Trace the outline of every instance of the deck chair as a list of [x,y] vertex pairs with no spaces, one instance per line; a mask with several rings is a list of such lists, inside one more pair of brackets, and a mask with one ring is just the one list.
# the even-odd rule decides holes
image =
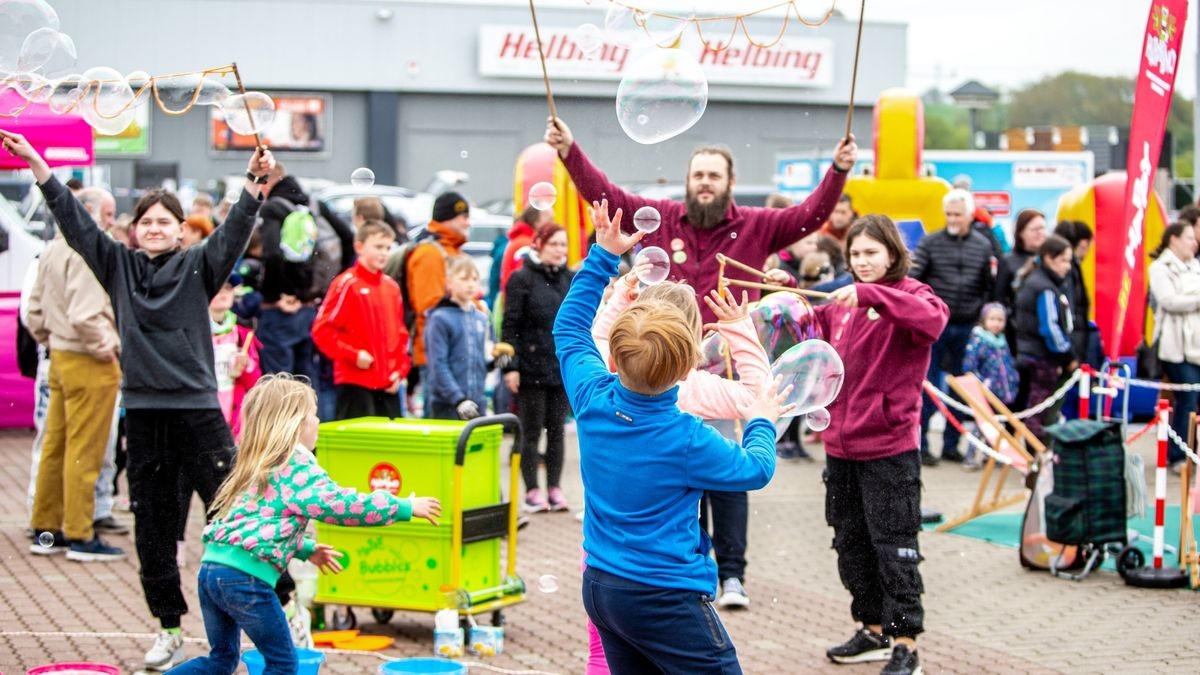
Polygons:
[[[980,516],[1024,501],[1026,497],[1024,488],[1012,495],[1005,495],[1004,490],[1010,470],[1015,469],[1025,476],[1034,457],[1026,447],[1032,448],[1036,454],[1044,453],[1045,447],[996,395],[992,392],[972,373],[946,379],[951,388],[972,410],[976,424],[992,452],[988,453],[978,488],[970,507],[964,514],[950,520],[936,528],[939,532],[950,530]],[[997,464],[1002,465],[989,499],[987,495]],[[1014,430],[1011,434],[1003,422],[996,418],[1002,414]],[[1025,441],[1024,446],[1018,439]]]

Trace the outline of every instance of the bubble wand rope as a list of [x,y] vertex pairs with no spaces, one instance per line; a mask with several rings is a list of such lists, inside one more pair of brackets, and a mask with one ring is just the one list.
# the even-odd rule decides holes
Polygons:
[[[235,62],[230,65],[236,81],[248,119],[248,121],[252,128],[255,127],[253,114],[252,114],[246,98],[245,99],[246,90],[243,84],[237,64]],[[255,130],[254,135],[257,148],[262,149],[263,145],[260,133]]]
[[852,72],[852,81],[850,91],[849,103],[847,113],[845,137],[848,141],[850,137],[853,115],[857,75],[858,68],[866,0],[861,0],[860,13],[857,34],[854,60]]
[[557,115],[546,65],[542,41],[540,37],[540,31],[533,0],[529,0],[529,6],[536,39],[548,104],[550,116],[553,120],[557,120]]

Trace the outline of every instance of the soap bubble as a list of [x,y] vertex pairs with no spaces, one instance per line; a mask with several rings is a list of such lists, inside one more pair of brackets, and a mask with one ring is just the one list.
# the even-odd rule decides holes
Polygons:
[[79,107],[84,91],[84,81],[81,74],[72,74],[61,79],[55,83],[48,102],[51,111],[57,114],[64,114],[74,111]]
[[676,136],[690,128],[703,116],[708,100],[708,84],[705,74],[693,56],[678,49],[656,49],[643,56],[629,68],[619,84],[616,99],[616,114],[621,127],[632,140],[644,144],[654,144]]
[[54,533],[47,531],[43,531],[38,536],[38,544],[45,548],[49,548],[53,547],[55,540]]
[[195,105],[219,106],[232,95],[228,87],[221,82],[214,76],[206,76],[202,82],[199,93],[196,98]]
[[590,57],[595,55],[603,48],[603,36],[599,28],[593,24],[586,23],[581,25],[573,31],[572,38],[584,55]]
[[542,181],[534,184],[530,189],[528,195],[528,204],[538,210],[547,210],[552,208],[556,201],[557,195],[557,191],[554,185],[548,182]]
[[231,96],[231,91],[219,79],[217,75],[198,73],[189,73],[162,78],[155,78],[154,86],[162,107],[167,111],[177,113],[187,110],[191,105],[204,105],[219,106]]
[[470,153],[466,150],[462,150],[461,152],[460,150],[460,159],[468,159]]
[[47,76],[53,76],[66,72],[75,67],[77,60],[76,48],[73,41],[69,36],[54,29],[46,27],[32,32],[25,39],[20,49],[17,70],[23,73],[31,73],[35,71]]
[[28,35],[46,27],[57,32],[60,27],[58,16],[51,6],[43,0],[0,0],[0,71],[13,72],[18,71],[22,48]]
[[653,233],[660,227],[661,221],[661,216],[657,209],[652,206],[646,205],[638,209],[633,216],[633,224],[637,230],[648,233]]
[[[637,255],[634,261],[634,265],[639,280],[646,285],[655,285],[663,281],[668,277],[670,270],[670,261],[667,252],[660,247],[650,246],[642,249]],[[642,268],[643,265],[649,265],[649,268]]]
[[134,94],[125,77],[113,68],[102,66],[91,68],[84,72],[82,77],[86,87],[84,95],[77,110],[96,131],[103,135],[115,135],[121,133],[134,121],[136,114],[133,104]]
[[831,421],[830,414],[825,408],[819,408],[808,413],[806,417],[806,424],[812,431],[817,432],[825,430],[829,425]]
[[48,101],[54,89],[54,84],[38,73],[28,73],[19,78],[12,86],[19,95],[26,100],[33,103],[44,103]]
[[824,340],[809,339],[792,346],[772,363],[772,376],[781,378],[781,389],[791,385],[792,389],[785,403],[795,404],[796,408],[790,415],[798,415],[824,408],[832,403],[840,391],[844,380],[844,365],[836,351]]
[[134,93],[135,99],[135,106],[139,106],[145,103],[152,95],[152,77],[145,71],[140,70],[131,72],[126,76],[126,80]]
[[540,576],[538,580],[538,590],[544,593],[553,593],[559,591],[559,583],[557,578],[553,575],[546,574]]
[[231,95],[219,106],[230,129],[239,135],[251,135],[264,131],[275,119],[275,105],[272,99],[264,93],[251,91],[244,94]]
[[617,44],[626,45],[630,43],[629,37],[631,32],[638,29],[635,24],[632,9],[614,2],[609,4],[604,23],[605,30],[608,40]]
[[350,179],[351,184],[357,187],[369,187],[373,185],[375,181],[375,173],[369,168],[361,167],[351,172]]

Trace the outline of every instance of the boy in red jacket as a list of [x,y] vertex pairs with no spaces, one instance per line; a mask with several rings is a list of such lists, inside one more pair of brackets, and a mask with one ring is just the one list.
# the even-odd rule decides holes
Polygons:
[[409,370],[408,334],[403,322],[403,307],[398,284],[383,272],[394,238],[393,230],[381,221],[369,220],[357,229],[354,246],[358,259],[355,265],[334,279],[313,324],[313,339],[318,349],[334,362],[334,381],[337,388],[336,420],[368,416],[400,417],[402,413],[397,393],[400,382]]

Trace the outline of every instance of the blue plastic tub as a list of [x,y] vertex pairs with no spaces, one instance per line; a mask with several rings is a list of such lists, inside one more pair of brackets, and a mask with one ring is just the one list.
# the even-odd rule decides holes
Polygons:
[[380,675],[426,675],[430,674],[451,675],[465,675],[469,672],[467,666],[457,662],[439,658],[431,658],[418,657],[402,659],[390,662],[380,666],[378,671]]
[[[321,652],[313,649],[297,648],[298,666],[297,675],[318,675],[321,665],[326,659],[325,655]],[[251,650],[242,654],[241,660],[245,664],[250,675],[261,675],[265,668],[265,662],[258,650]]]

